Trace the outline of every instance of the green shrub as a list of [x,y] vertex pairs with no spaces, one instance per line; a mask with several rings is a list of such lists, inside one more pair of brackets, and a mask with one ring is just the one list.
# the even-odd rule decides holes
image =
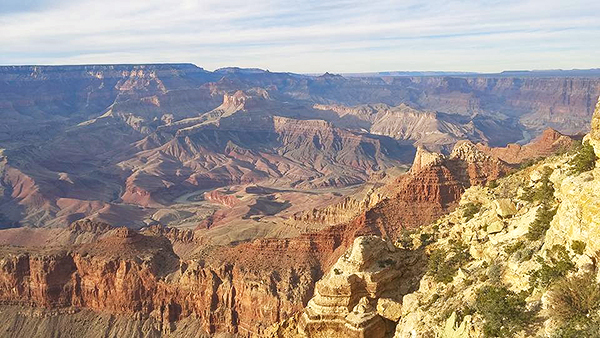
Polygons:
[[439,282],[448,283],[452,281],[457,271],[452,264],[448,261],[446,261],[447,252],[442,249],[438,249],[433,251],[429,258],[428,265],[428,273],[434,277],[435,281]]
[[501,284],[502,282],[502,276],[504,272],[504,267],[500,262],[496,261],[494,261],[490,266],[488,269],[487,273],[488,279],[491,283],[496,284]]
[[552,183],[549,178],[553,171],[550,167],[544,167],[542,173],[542,177],[540,181],[540,185],[535,191],[533,197],[534,201],[549,202],[554,200],[554,188]]
[[474,216],[474,215],[478,213],[481,209],[482,204],[480,203],[476,203],[468,202],[470,203],[465,204],[463,211],[463,217],[465,217],[467,221],[471,220]]
[[573,240],[571,244],[571,248],[576,254],[581,255],[584,253],[586,247],[586,243],[581,241],[575,240]]
[[529,159],[524,161],[519,164],[519,169],[522,170],[532,166],[537,163],[544,159],[541,157],[540,157],[533,159]]
[[593,146],[588,142],[586,142],[578,148],[576,155],[573,158],[569,163],[571,167],[569,173],[572,174],[579,174],[591,170],[595,167],[595,163],[597,159]]
[[575,276],[558,282],[550,291],[548,299],[548,315],[559,324],[559,328],[553,337],[560,338],[591,337],[600,337],[600,286],[597,282],[593,273],[588,272],[580,276]]
[[523,329],[529,321],[530,316],[526,310],[525,294],[517,294],[509,290],[504,286],[491,286],[487,285],[477,291],[475,306],[476,312],[480,314],[484,320],[483,330],[486,337],[513,337],[515,333]]
[[459,267],[470,260],[469,247],[461,241],[454,241],[449,241],[450,250],[448,251],[441,249],[437,249],[433,251],[429,258],[428,265],[428,273],[433,276],[436,282],[448,283],[452,281],[457,272]]
[[541,265],[539,269],[530,273],[530,285],[535,288],[546,288],[564,277],[571,271],[575,270],[575,266],[565,247],[561,245],[554,245],[552,249],[547,252],[547,261],[540,257],[537,258],[538,263]]
[[554,201],[554,188],[552,183],[549,178],[553,171],[554,170],[548,167],[544,167],[542,172],[542,176],[540,180],[539,186],[533,187],[525,187],[523,196],[521,198],[526,201],[532,202],[536,201],[545,203],[549,203]]
[[498,184],[497,180],[492,180],[488,182],[487,186],[492,189],[494,189],[498,187],[499,186],[499,182]]
[[549,228],[552,220],[557,212],[556,208],[549,207],[548,203],[542,203],[537,211],[536,215],[536,219],[530,224],[528,233],[526,234],[526,238],[532,241],[541,239]]
[[408,230],[403,228],[401,232],[401,237],[400,242],[401,246],[405,249],[412,249],[413,245],[413,240],[411,236],[412,232]]
[[518,241],[505,247],[505,252],[510,255],[511,255],[525,247],[525,242],[523,241]]
[[433,235],[431,234],[425,233],[421,233],[420,236],[420,240],[423,246],[425,246],[432,243],[434,241],[433,239]]
[[529,247],[525,247],[525,248],[518,250],[515,254],[515,259],[520,262],[523,262],[531,260],[537,249]]

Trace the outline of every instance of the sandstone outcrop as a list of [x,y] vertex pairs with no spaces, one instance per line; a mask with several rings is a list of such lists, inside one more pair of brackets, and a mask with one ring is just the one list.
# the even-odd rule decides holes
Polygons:
[[221,192],[218,190],[212,190],[212,191],[204,193],[204,198],[208,201],[226,206],[227,207],[232,207],[238,203],[238,200],[235,196]]
[[[381,314],[389,316],[393,307],[401,307],[401,296],[409,291],[416,276],[415,267],[419,258],[395,247],[391,242],[387,242],[377,237],[358,237],[350,248],[333,266],[329,273],[316,284],[314,297],[310,300],[298,322],[298,335],[302,337],[384,337],[391,327]],[[380,302],[376,299],[386,299]],[[387,313],[384,309],[390,309]]]
[[[287,239],[262,239],[229,247],[210,247],[190,231],[153,226],[138,232],[124,227],[116,228],[86,220],[74,223],[70,228],[57,233],[54,229],[37,229],[34,235],[42,238],[35,241],[23,241],[24,247],[3,246],[0,261],[0,301],[17,306],[41,307],[61,312],[60,317],[68,317],[70,309],[110,313],[121,319],[115,322],[124,325],[151,325],[151,332],[174,336],[184,335],[186,324],[193,320],[199,333],[210,334],[227,332],[244,337],[258,337],[268,335],[270,325],[287,318],[302,309],[312,294],[315,283],[357,236],[371,233],[378,234],[377,229],[367,229],[361,223],[346,224],[327,228],[320,232]],[[53,248],[37,245],[56,238],[62,239]],[[126,328],[112,327],[105,330],[116,331]]]
[[445,157],[441,154],[437,153],[428,151],[422,147],[419,146],[416,153],[410,170],[415,173],[417,173],[423,169],[431,165],[441,164],[440,163]]
[[[446,114],[429,111],[421,111],[413,108],[404,103],[394,107],[383,104],[374,104],[351,107],[339,105],[314,105],[318,110],[333,111],[339,116],[339,120],[334,122],[339,125],[352,128],[369,130],[372,134],[385,135],[400,140],[412,141],[417,145],[426,147],[431,150],[439,151],[451,149],[457,141],[467,139],[475,142],[490,141],[486,136],[486,132],[481,131],[476,124],[467,124]],[[520,136],[515,130],[511,130],[501,121],[495,121],[489,118],[485,123],[488,130],[495,128],[497,132],[504,131],[504,138],[507,142],[520,140]],[[495,143],[497,139],[490,140]]]
[[600,153],[600,98],[599,96],[598,102],[596,106],[596,108],[592,118],[592,124],[590,134],[590,141],[593,145],[597,153]]
[[[555,195],[561,202],[547,235],[546,245],[549,249],[555,244],[569,245],[569,241],[577,240],[587,243],[585,251],[591,254],[600,251],[600,239],[598,235],[600,231],[600,167],[596,163],[596,168],[591,171],[574,176],[568,176],[568,170],[555,170],[551,178],[555,188]],[[600,157],[600,150],[598,146],[600,138],[600,99],[592,122],[591,132],[587,138],[595,148],[596,156]]]
[[293,215],[294,221],[320,224],[321,225],[333,225],[345,223],[351,221],[365,211],[373,207],[387,197],[385,192],[381,190],[377,184],[362,186],[359,191],[343,198],[340,202],[321,208],[315,208],[297,213]]

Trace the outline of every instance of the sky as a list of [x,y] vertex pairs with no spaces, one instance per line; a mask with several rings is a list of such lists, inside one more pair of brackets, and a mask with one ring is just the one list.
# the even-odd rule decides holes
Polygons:
[[178,1],[136,0],[0,0],[0,65],[25,64],[163,63],[174,62],[192,63],[209,70],[230,66],[247,67],[302,73],[341,73],[387,71],[457,71],[496,72],[505,70],[600,68],[600,0],[485,0],[479,1],[463,0],[395,1],[381,0],[268,0],[182,0]]

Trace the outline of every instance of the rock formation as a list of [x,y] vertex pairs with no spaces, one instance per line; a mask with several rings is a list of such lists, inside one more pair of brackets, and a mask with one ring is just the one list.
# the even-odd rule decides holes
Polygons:
[[316,284],[314,297],[310,300],[299,320],[298,327],[298,337],[385,337],[390,328],[388,321],[397,320],[401,309],[401,297],[411,289],[418,278],[418,255],[397,248],[391,243],[374,236],[357,238],[352,246],[333,266],[329,273]]
[[590,142],[593,144],[596,151],[600,153],[600,96],[594,113],[594,114],[592,118],[592,125],[590,133]]
[[445,157],[441,154],[428,151],[422,147],[418,147],[411,167],[411,171],[416,173],[429,166],[439,164]]
[[[38,66],[0,67],[0,101],[2,153],[0,188],[6,192],[0,200],[0,221],[4,226],[64,226],[86,217],[114,225],[147,226],[156,212],[177,202],[177,198],[194,191],[257,182],[281,187],[306,189],[344,187],[364,182],[375,172],[411,162],[415,146],[424,145],[435,151],[449,151],[458,140],[467,139],[494,147],[521,140],[523,131],[534,133],[549,126],[564,132],[578,133],[587,129],[594,101],[600,92],[597,78],[535,77],[520,78],[501,74],[496,77],[382,77],[348,78],[338,76],[316,77],[256,70],[228,69],[209,72],[190,64],[166,64],[162,65],[103,65],[50,67]],[[210,211],[187,210],[182,214],[209,217]]]
[[[600,251],[600,240],[597,235],[600,231],[600,167],[596,163],[596,169],[576,176],[564,177],[564,173],[556,174],[551,178],[555,188],[555,195],[561,202],[547,236],[546,245],[549,249],[555,244],[569,245],[569,241],[578,240],[587,243],[586,250],[590,254]],[[600,158],[600,148],[598,148],[600,138],[600,98],[593,118],[591,131],[585,140],[589,140],[595,148],[596,154]]]
[[[401,176],[394,182],[379,189],[389,196],[364,213],[364,222],[373,227],[379,228],[381,233],[394,239],[399,238],[402,229],[411,229],[428,223],[454,209],[464,190],[473,185],[483,185],[508,173],[512,169],[507,164],[480,151],[473,143],[466,141],[457,143],[449,157],[434,155],[421,150],[420,155],[415,158],[415,162],[409,173]],[[423,157],[429,158],[424,161]]]
[[481,151],[498,158],[510,164],[517,164],[529,159],[541,158],[553,155],[571,149],[575,141],[570,137],[562,134],[550,128],[545,130],[541,135],[526,145],[522,146],[517,144],[509,144],[505,147],[499,147],[491,148],[482,144],[476,144]]

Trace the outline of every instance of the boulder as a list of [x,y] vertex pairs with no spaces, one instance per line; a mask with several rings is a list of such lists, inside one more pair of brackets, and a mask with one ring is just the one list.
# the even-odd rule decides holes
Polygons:
[[397,322],[400,318],[402,314],[402,303],[398,302],[395,300],[388,298],[380,298],[377,302],[377,313],[384,318],[388,319],[392,321]]
[[488,225],[486,229],[487,233],[489,234],[493,234],[501,232],[504,228],[504,224],[502,222],[498,221],[499,222],[494,222]]
[[514,215],[518,212],[517,211],[515,204],[513,203],[511,199],[506,198],[504,199],[498,199],[494,201],[494,204],[496,208],[497,215],[503,218],[509,217]]

